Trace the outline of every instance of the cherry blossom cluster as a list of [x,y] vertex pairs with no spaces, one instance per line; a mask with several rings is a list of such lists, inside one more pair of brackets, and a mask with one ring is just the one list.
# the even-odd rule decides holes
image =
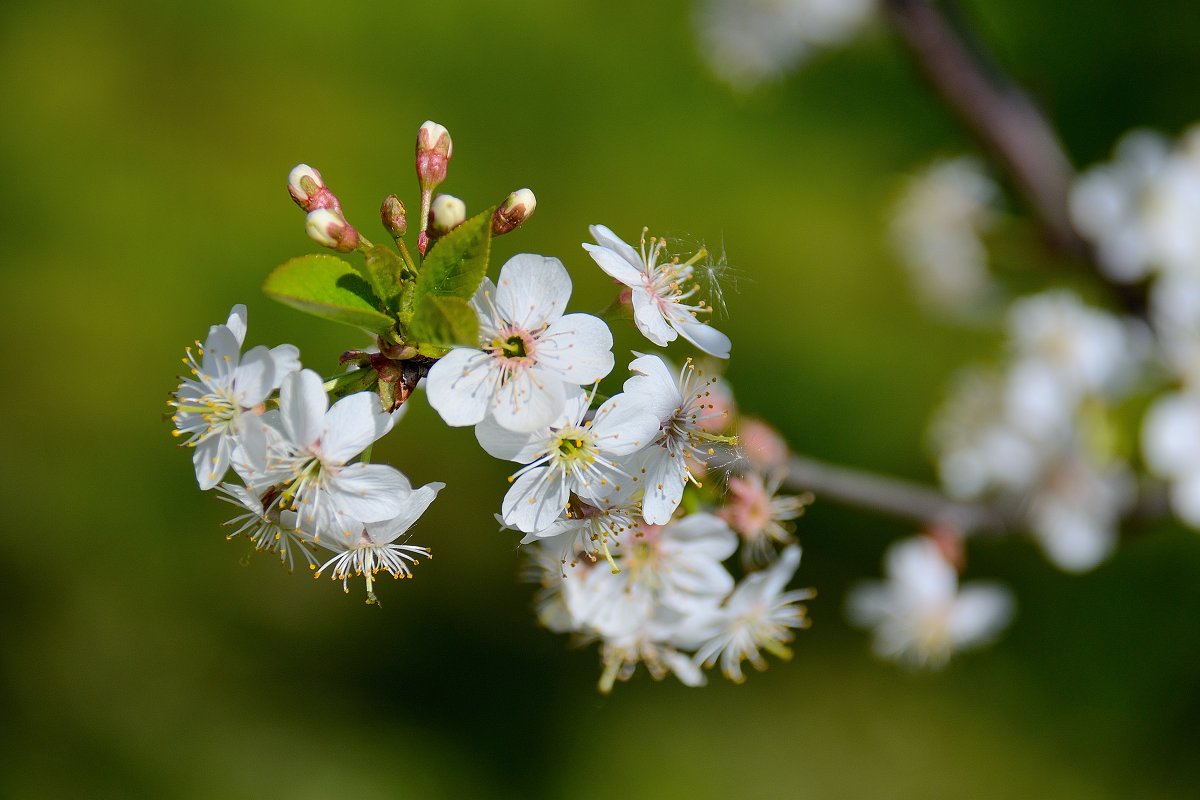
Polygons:
[[[1172,508],[1185,523],[1200,528],[1200,389],[1200,229],[1200,130],[1191,129],[1175,144],[1161,135],[1137,130],[1119,141],[1113,161],[1087,170],[1073,185],[1070,210],[1074,226],[1090,243],[1106,280],[1145,293],[1145,308],[1122,314],[1087,303],[1072,290],[1052,289],[1010,301],[1003,319],[1005,345],[999,362],[971,367],[958,376],[931,423],[929,439],[943,486],[951,497],[990,504],[1006,513],[1009,528],[1030,531],[1053,563],[1068,571],[1088,571],[1109,557],[1117,545],[1123,522],[1155,489],[1152,476],[1138,474],[1142,467],[1166,481]],[[932,527],[928,536],[895,544],[884,559],[888,583],[861,587],[847,599],[850,620],[874,628],[876,653],[914,666],[938,666],[955,650],[990,640],[1012,615],[1012,597],[996,585],[958,591],[956,573],[963,565],[962,532]],[[986,322],[990,310],[981,300],[1002,298],[1003,290],[986,269],[987,252],[980,235],[993,224],[997,189],[970,160],[940,161],[909,182],[894,215],[892,239],[925,300],[933,283],[953,296],[957,287],[990,287],[987,292],[967,291],[955,296],[957,316]]]
[[[408,215],[396,194],[384,199],[379,216],[396,249],[373,245],[350,220],[318,170],[301,164],[289,174],[288,192],[306,214],[305,228],[312,241],[337,253],[362,255],[362,265],[327,255],[301,256],[274,269],[263,286],[269,296],[303,311],[372,333],[375,345],[342,353],[337,374],[326,377],[303,367],[293,345],[240,351],[246,334],[246,307],[238,306],[184,359],[189,369],[172,398],[174,433],[192,450],[197,482],[236,507],[229,534],[277,556],[290,569],[302,559],[317,578],[327,573],[348,591],[351,578],[363,577],[371,604],[378,576],[409,577],[431,550],[408,542],[409,531],[445,486],[437,481],[415,489],[399,469],[369,460],[374,444],[392,430],[415,397],[423,395],[447,426],[471,426],[484,453],[515,465],[497,517],[506,532],[516,531],[541,588],[538,616],[550,629],[601,642],[604,692],[644,663],[656,679],[671,671],[689,686],[702,684],[704,669],[718,664],[731,681],[743,681],[742,662],[765,668],[765,652],[787,658],[794,631],[809,625],[804,604],[812,592],[787,589],[801,558],[791,527],[812,497],[781,495],[788,449],[769,427],[747,417],[743,446],[731,392],[712,363],[730,358],[731,340],[709,322],[713,307],[700,295],[707,251],[679,257],[664,239],[642,233],[637,248],[599,224],[575,260],[612,278],[617,298],[608,317],[629,316],[646,344],[620,358],[625,376],[615,375],[614,335],[605,317],[570,311],[572,275],[561,259],[529,253],[514,254],[490,277],[491,241],[520,227],[537,202],[527,188],[471,219],[462,200],[433,191],[445,180],[453,148],[446,128],[428,121],[417,134],[416,157],[421,213],[414,258],[406,243]],[[661,349],[671,344],[693,349],[679,361]]]
[[991,368],[980,367],[961,374],[931,425],[931,441],[944,487],[955,497],[971,500],[999,496],[1021,510],[1023,521],[1055,564],[1070,571],[1089,570],[1109,555],[1115,546],[1121,519],[1134,499],[1134,478],[1126,456],[1118,449],[1119,411],[1133,388],[1144,361],[1144,330],[1138,323],[1089,306],[1066,290],[1052,290],[1013,302],[1007,314],[1008,344],[1003,365]]
[[[656,679],[673,672],[687,685],[703,684],[703,668],[719,661],[730,680],[742,681],[741,661],[764,667],[763,650],[786,656],[793,629],[808,625],[802,602],[809,593],[784,591],[800,560],[787,525],[802,512],[804,499],[775,496],[782,476],[735,470],[710,474],[717,487],[703,490],[712,461],[727,462],[737,440],[730,416],[731,396],[724,384],[689,357],[680,367],[659,354],[632,354],[621,392],[601,398],[594,387],[614,370],[613,337],[604,321],[587,314],[565,313],[572,289],[569,273],[558,259],[526,254],[513,257],[501,269],[495,283],[485,279],[471,301],[480,321],[478,345],[453,348],[428,371],[428,400],[448,425],[474,425],[477,441],[490,456],[517,464],[498,516],[504,527],[521,533],[534,577],[543,587],[538,616],[550,629],[601,642],[602,691],[631,676],[641,662]],[[638,250],[599,224],[584,247],[599,267],[625,287],[635,326],[651,344],[662,346],[681,338],[712,358],[728,358],[731,341],[698,317],[709,308],[697,299],[692,262],[669,256],[662,239],[644,238]],[[741,543],[747,565],[760,568],[738,584],[725,565]],[[683,507],[690,488],[694,501]]]
[[[743,661],[764,670],[767,653],[787,659],[795,630],[809,625],[803,602],[814,595],[810,590],[786,590],[801,560],[791,527],[813,497],[778,493],[789,454],[783,441],[770,427],[748,416],[738,419],[729,387],[689,361],[680,371],[670,370],[658,355],[634,359],[622,402],[639,404],[656,418],[649,446],[618,460],[621,484],[608,487],[598,495],[572,494],[567,510],[546,526],[522,525],[529,517],[500,520],[524,533],[529,579],[539,584],[538,615],[543,624],[582,643],[598,642],[603,666],[599,689],[607,693],[616,680],[627,680],[641,663],[656,680],[672,673],[688,687],[705,684],[704,669],[718,665],[728,680],[743,682]],[[742,433],[737,448],[731,446],[732,430]]]
[[[444,484],[432,483],[414,490],[405,475],[390,466],[367,463],[363,452],[390,430],[401,414],[383,411],[374,392],[355,392],[329,404],[328,384],[312,370],[301,368],[298,350],[293,345],[259,346],[240,354],[246,332],[246,307],[235,305],[226,323],[211,326],[206,339],[185,357],[191,377],[184,377],[171,402],[175,432],[192,449],[197,482],[202,490],[214,489],[239,511],[228,523],[231,538],[244,536],[259,551],[276,553],[290,571],[299,555],[319,578],[327,571],[346,588],[350,576],[365,576],[369,599],[374,577],[383,571],[394,578],[411,577],[411,566],[430,554],[427,548],[398,542],[432,502]],[[241,482],[226,481],[231,470]]]
[[1176,143],[1159,134],[1142,130],[1129,133],[1118,143],[1112,162],[1090,168],[1074,186],[1071,209],[1077,228],[1095,244],[1098,260],[1112,280],[1147,287],[1147,319],[1153,331],[1154,359],[1162,392],[1151,404],[1142,428],[1142,452],[1149,469],[1168,482],[1172,509],[1186,524],[1200,529],[1200,448],[1194,447],[1200,428],[1200,228],[1195,221],[1200,218],[1200,127],[1192,127]]

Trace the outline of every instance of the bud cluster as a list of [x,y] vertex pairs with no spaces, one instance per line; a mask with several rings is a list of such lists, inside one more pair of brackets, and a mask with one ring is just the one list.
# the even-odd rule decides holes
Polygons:
[[289,193],[298,206],[307,212],[305,228],[310,238],[319,245],[341,252],[352,252],[358,248],[362,240],[357,230],[346,221],[339,200],[327,186],[318,170],[306,164],[300,164],[292,169],[288,178]]

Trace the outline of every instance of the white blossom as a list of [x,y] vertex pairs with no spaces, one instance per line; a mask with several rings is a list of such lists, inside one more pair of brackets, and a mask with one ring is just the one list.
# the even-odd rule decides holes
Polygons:
[[316,559],[298,531],[294,512],[281,510],[280,494],[276,487],[271,487],[261,496],[250,488],[222,482],[216,488],[222,499],[240,508],[242,512],[223,524],[228,527],[237,527],[226,537],[230,539],[243,535],[252,542],[256,550],[262,552],[278,552],[281,562],[291,571],[294,564],[294,556],[298,552],[312,568],[316,565]]
[[1136,374],[1144,347],[1141,337],[1129,323],[1107,312],[1086,306],[1074,293],[1063,290],[1052,290],[1014,302],[1007,316],[1008,337],[1017,363],[1033,363],[1046,372],[1049,380],[1057,381],[1068,402],[1086,394],[1114,394],[1127,386]]
[[695,661],[708,667],[720,660],[722,672],[733,682],[742,683],[745,678],[740,664],[747,659],[758,670],[764,670],[767,665],[761,651],[765,650],[780,658],[791,659],[792,653],[788,645],[794,638],[793,629],[807,628],[810,624],[802,602],[816,596],[811,590],[784,591],[799,565],[801,552],[798,546],[793,545],[786,548],[775,563],[767,569],[753,573],[744,578],[718,611],[707,620],[704,641],[696,650]]
[[696,22],[701,54],[715,74],[735,89],[746,90],[767,80],[777,78],[795,66],[814,48],[838,44],[852,37],[875,11],[878,0],[703,0],[697,5]]
[[627,680],[641,662],[657,680],[672,671],[685,685],[696,686],[705,683],[701,669],[682,651],[694,649],[703,639],[719,604],[733,588],[733,579],[720,563],[734,553],[737,538],[719,518],[701,512],[663,526],[644,526],[625,533],[612,569],[585,561],[562,573],[556,550],[547,550],[544,540],[535,544],[535,566],[544,589],[539,595],[539,618],[554,631],[575,633],[601,642],[601,658],[604,668],[600,683],[601,691],[609,692],[615,680]]
[[1200,529],[1200,446],[1200,397],[1193,391],[1170,393],[1158,399],[1148,412],[1143,422],[1142,439],[1142,450],[1148,466],[1154,472],[1170,481],[1169,496],[1172,509],[1185,523]]
[[581,555],[595,562],[601,555],[614,566],[611,551],[619,543],[624,532],[636,527],[642,515],[641,501],[629,499],[629,492],[615,492],[600,498],[585,499],[572,495],[562,516],[545,528],[526,534],[519,542],[524,545],[540,542],[547,551],[557,551],[560,564],[575,567]]
[[240,351],[246,335],[246,307],[241,304],[234,306],[226,323],[211,326],[204,345],[197,344],[197,354],[188,348],[184,363],[188,365],[193,377],[183,379],[170,404],[175,410],[172,418],[176,427],[175,436],[187,437],[183,444],[194,448],[193,461],[200,489],[206,490],[215,487],[227,472],[241,432],[243,415],[255,413],[288,374],[300,368],[298,349],[291,345],[280,345],[272,350],[260,345],[242,355]]
[[1200,154],[1196,145],[1198,128],[1187,133],[1181,146],[1175,147],[1162,135],[1141,130],[1128,133],[1117,145],[1112,162],[1091,168],[1077,180],[1070,197],[1071,218],[1079,232],[1096,246],[1099,262],[1109,276],[1118,281],[1137,281],[1156,271],[1194,271],[1200,268],[1200,231],[1193,221],[1200,215]]
[[979,581],[959,587],[956,571],[943,557],[934,541],[923,536],[894,543],[885,554],[886,582],[864,582],[852,588],[847,598],[847,612],[854,625],[874,628],[873,650],[881,657],[917,667],[941,667],[953,652],[982,645],[992,640],[1011,621],[1014,605],[1011,593],[999,584]]
[[1007,376],[998,372],[980,369],[971,369],[960,374],[955,381],[946,400],[934,415],[930,430],[930,440],[936,455],[939,478],[950,494],[960,499],[976,499],[990,492],[1012,494],[1025,492],[1048,459],[1048,450],[1054,447],[1054,442],[1035,440],[1022,426],[1022,420],[1011,417],[1007,402],[1014,393],[1007,388]]
[[527,533],[543,530],[560,517],[572,492],[584,498],[600,498],[622,491],[623,483],[636,479],[618,465],[618,460],[633,453],[651,441],[658,428],[657,420],[646,409],[622,393],[610,398],[588,419],[589,395],[575,386],[568,393],[564,411],[548,427],[529,433],[519,433],[506,429],[490,417],[476,427],[476,436],[484,450],[493,456],[525,465],[510,478],[512,484],[503,501],[502,512],[504,523]]
[[712,308],[701,301],[687,302],[697,294],[700,288],[694,279],[694,259],[683,263],[675,258],[668,259],[664,252],[665,240],[650,238],[648,248],[644,230],[640,254],[603,225],[592,225],[589,229],[598,244],[583,244],[595,262],[611,277],[630,288],[635,324],[645,337],[657,346],[665,346],[680,336],[703,351],[719,358],[728,358],[731,344],[727,336],[697,319],[698,313],[711,313]]
[[662,526],[644,524],[624,540],[616,564],[620,572],[615,578],[628,591],[642,588],[655,594],[657,602],[683,613],[713,605],[728,595],[735,585],[733,579],[722,563],[736,551],[738,540],[725,521],[709,513],[697,512]]
[[644,486],[643,511],[647,524],[665,524],[679,506],[687,480],[695,481],[693,470],[699,472],[704,468],[706,458],[713,453],[713,442],[732,442],[737,440],[711,433],[705,427],[705,423],[720,415],[710,397],[715,378],[705,376],[689,357],[677,375],[672,373],[663,359],[655,355],[643,355],[631,362],[629,368],[633,374],[624,384],[625,394],[652,412],[660,424],[658,436],[631,460],[631,466],[641,473]]
[[1061,569],[1076,572],[1092,569],[1112,554],[1117,543],[1121,517],[1130,507],[1135,496],[1135,482],[1128,466],[1120,460],[1101,458],[1081,446],[1065,450],[1041,472],[1028,499],[1027,515],[1031,529],[1049,559]]
[[411,577],[410,565],[417,564],[420,557],[431,558],[431,553],[427,547],[398,543],[397,539],[404,535],[427,509],[446,484],[434,482],[413,490],[407,479],[401,474],[400,490],[397,494],[400,510],[394,518],[362,525],[356,537],[348,539],[328,531],[322,532],[318,538],[320,545],[336,553],[316,571],[315,577],[320,577],[326,569],[330,569],[332,579],[341,581],[344,591],[348,591],[348,581],[351,576],[364,576],[369,601],[374,601],[373,590],[374,576],[384,571],[396,579]]
[[476,425],[490,414],[499,425],[513,431],[528,432],[547,426],[562,413],[569,387],[594,384],[610,372],[614,364],[611,333],[599,318],[586,314],[563,314],[572,290],[571,279],[559,260],[530,254],[516,255],[502,267],[497,286],[486,279],[471,301],[480,318],[479,348],[454,348],[431,368],[426,383],[429,401],[449,426]]
[[960,157],[935,162],[910,179],[894,209],[890,230],[891,238],[919,298],[930,307],[959,314],[979,304],[995,288],[988,269],[988,254],[981,237],[993,228],[996,216],[992,208],[999,191],[976,158]]
[[1063,570],[1078,571],[1094,567],[1114,549],[1121,517],[1135,498],[1130,467],[1113,453],[1113,420],[1102,398],[1094,396],[1081,397],[1065,389],[1067,378],[1049,368],[1031,369],[1031,360],[1015,364],[1008,374],[976,371],[963,375],[951,397],[935,417],[931,432],[942,483],[954,497],[973,500],[991,496],[1002,498],[1023,512],[1026,522],[1050,559]]
[[[261,457],[262,470],[254,479],[255,486],[283,485],[281,502],[298,513],[298,526],[311,530],[320,539],[337,534],[348,540],[357,533],[361,524],[390,520],[401,512],[408,483],[402,474],[386,464],[348,463],[390,430],[397,417],[381,409],[377,394],[364,391],[341,398],[330,408],[321,378],[311,370],[301,370],[286,377],[280,388],[278,431],[271,424],[270,416],[256,429],[266,451]],[[251,463],[261,458],[251,455]]]

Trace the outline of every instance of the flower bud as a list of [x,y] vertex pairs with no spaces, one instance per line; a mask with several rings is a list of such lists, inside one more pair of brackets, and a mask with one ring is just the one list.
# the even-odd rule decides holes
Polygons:
[[494,235],[500,235],[510,232],[525,222],[533,213],[536,207],[536,199],[534,194],[529,188],[522,188],[510,194],[494,213],[492,221],[492,231]]
[[466,217],[466,207],[464,202],[458,198],[443,194],[437,196],[432,202],[429,218],[429,227],[435,236],[444,235],[465,221]]
[[381,219],[384,227],[394,239],[403,238],[407,230],[407,224],[406,211],[402,202],[394,194],[388,196],[383,202],[380,209]]
[[300,164],[293,168],[289,174],[288,185],[289,193],[298,206],[308,212],[318,209],[331,209],[341,214],[340,203],[337,198],[326,186],[319,171],[305,164]]
[[357,248],[360,240],[357,230],[348,223],[341,214],[329,209],[319,208],[309,212],[306,222],[306,232],[313,241],[325,247],[342,252],[352,252]]
[[416,144],[416,169],[421,191],[431,191],[445,179],[447,168],[452,152],[452,141],[446,128],[432,121],[427,121],[419,128]]

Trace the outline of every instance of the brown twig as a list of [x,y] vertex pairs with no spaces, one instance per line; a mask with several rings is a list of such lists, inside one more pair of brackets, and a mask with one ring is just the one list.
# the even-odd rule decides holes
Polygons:
[[1023,90],[988,67],[971,50],[933,0],[885,0],[888,19],[914,59],[919,70],[956,115],[1011,177],[1015,188],[1030,206],[1053,244],[1075,254],[1085,253],[1085,247],[1069,222],[1067,200],[1074,171],[1055,131]]

